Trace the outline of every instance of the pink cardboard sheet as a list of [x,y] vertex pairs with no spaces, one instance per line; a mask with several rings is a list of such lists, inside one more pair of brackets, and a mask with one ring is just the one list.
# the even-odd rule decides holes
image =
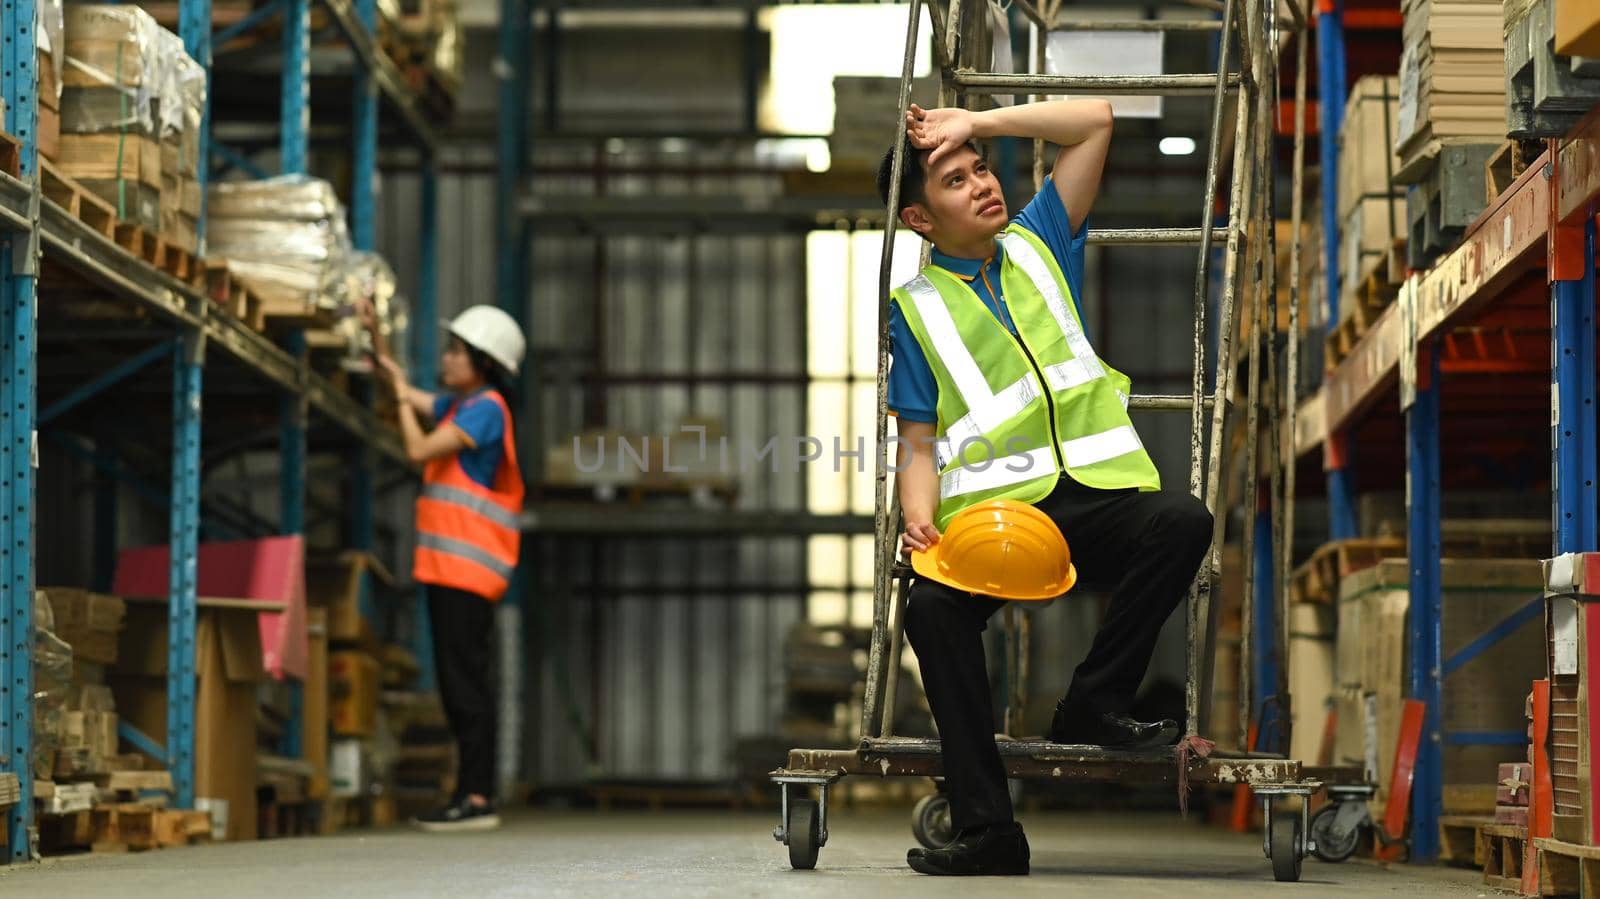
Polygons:
[[[286,611],[263,612],[258,616],[265,669],[275,678],[306,678],[309,649],[305,595],[303,538],[296,535],[255,540],[199,544],[197,595],[204,597],[259,600],[286,603]],[[112,592],[124,596],[166,596],[169,590],[169,546],[161,545],[126,549],[120,552]]]

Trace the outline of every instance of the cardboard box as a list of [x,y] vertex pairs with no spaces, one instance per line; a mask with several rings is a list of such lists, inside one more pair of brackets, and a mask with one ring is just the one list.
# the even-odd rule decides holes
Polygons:
[[378,696],[381,689],[381,668],[376,659],[363,651],[346,650],[333,653],[329,656],[329,676],[332,731],[335,735],[343,737],[371,737],[376,729]]
[[117,660],[118,636],[125,613],[125,604],[121,598],[98,594],[78,588],[50,587],[42,589],[50,603],[55,622],[54,633],[72,647],[74,661],[104,665],[113,663]]
[[59,84],[52,55],[41,51],[37,57],[39,77],[37,138],[39,153],[53,163],[58,158],[61,127]]
[[302,693],[302,758],[312,766],[313,771],[307,787],[307,797],[316,801],[329,796],[329,658],[328,653],[327,608],[311,607],[308,611],[309,648],[307,670]]
[[333,559],[310,560],[305,564],[307,602],[328,609],[328,639],[331,644],[351,644],[373,648],[377,645],[370,625],[361,615],[361,596],[364,582],[369,584],[367,589],[376,590],[380,584],[393,587],[393,577],[377,559],[368,553],[348,551]]
[[[256,610],[237,602],[200,599],[195,638],[196,697],[195,702],[195,792],[198,800],[209,800],[204,807],[216,808],[212,800],[223,800],[226,810],[226,840],[254,839],[257,833],[256,772],[256,686],[265,675]],[[131,602],[112,684],[118,710],[131,725],[163,743],[166,736],[168,627],[166,603],[161,601]]]
[[[256,603],[264,666],[271,676],[304,678],[307,647],[305,608],[303,541],[298,535],[203,544],[198,547],[198,591],[201,596],[232,599],[239,603]],[[160,545],[127,549],[120,553],[114,587],[123,596],[166,597],[170,567],[168,546]]]
[[1370,75],[1360,78],[1353,87],[1346,104],[1339,136],[1338,215],[1341,220],[1347,218],[1363,198],[1396,194],[1392,179],[1401,164],[1393,151],[1399,136],[1399,78]]
[[117,717],[114,712],[69,710],[61,713],[60,744],[61,749],[87,749],[93,758],[102,761],[116,755],[118,746]]
[[1289,640],[1289,688],[1292,699],[1292,727],[1290,757],[1313,764],[1319,761],[1328,712],[1335,695],[1334,669],[1335,647],[1333,639],[1292,635]]
[[1341,223],[1340,248],[1341,288],[1347,294],[1355,290],[1358,278],[1369,262],[1387,252],[1394,238],[1405,236],[1407,232],[1406,203],[1403,196],[1364,197]]
[[50,603],[57,630],[82,628],[115,631],[121,628],[126,613],[125,602],[117,597],[104,595],[77,588],[47,587],[43,589]]
[[[1409,572],[1405,559],[1392,559],[1341,580],[1341,613],[1347,605],[1360,605],[1361,690],[1377,698],[1376,739],[1368,754],[1379,761],[1379,790],[1387,792],[1409,678]],[[1534,679],[1545,676],[1543,616],[1532,616],[1522,626],[1455,665],[1443,680],[1442,725],[1446,733],[1522,732],[1526,729],[1525,700]],[[1443,608],[1441,660],[1448,660],[1530,603],[1543,603],[1540,563],[1532,560],[1448,559],[1441,561]],[[1500,763],[1526,761],[1526,745],[1445,744],[1443,783],[1451,786],[1487,785]],[[1475,809],[1461,805],[1458,810],[1493,812],[1493,788],[1474,793]],[[1341,617],[1340,660],[1346,658],[1348,639]],[[1346,722],[1340,717],[1341,742]]]
[[1591,0],[1555,0],[1555,21],[1554,44],[1557,55],[1595,57],[1600,56],[1600,5]]
[[1337,610],[1331,604],[1298,602],[1289,605],[1289,635],[1296,636],[1332,639],[1336,633]]

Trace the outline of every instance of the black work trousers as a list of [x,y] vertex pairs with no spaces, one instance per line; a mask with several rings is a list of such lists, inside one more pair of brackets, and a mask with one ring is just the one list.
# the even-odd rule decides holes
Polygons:
[[490,664],[494,604],[479,595],[453,588],[431,585],[427,589],[437,680],[448,721],[458,746],[458,775],[455,799],[477,794],[492,799],[495,794],[496,709]]
[[[1069,708],[1084,715],[1128,711],[1146,672],[1162,625],[1183,601],[1210,544],[1213,520],[1203,503],[1185,492],[1090,489],[1064,476],[1052,493],[1035,505],[1057,523],[1068,542],[1081,583],[1116,585],[1089,653],[1076,670],[1064,701]],[[942,742],[944,777],[955,829],[1011,822],[1013,813],[1004,770],[994,739],[996,723],[981,634],[1004,602],[965,592],[922,577],[911,586],[904,633],[917,655],[926,695]]]

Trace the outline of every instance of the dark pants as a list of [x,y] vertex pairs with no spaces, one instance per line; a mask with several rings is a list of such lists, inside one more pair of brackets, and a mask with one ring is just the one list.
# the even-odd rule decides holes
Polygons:
[[[1084,661],[1076,669],[1065,701],[1082,714],[1128,711],[1145,674],[1163,624],[1184,599],[1210,543],[1213,519],[1202,502],[1183,492],[1104,491],[1088,488],[1064,476],[1056,489],[1036,506],[1058,524],[1067,540],[1081,583],[1115,585],[1103,622]],[[927,579],[918,579],[911,588],[904,633],[916,652],[927,697],[942,743],[946,790],[950,800],[953,826],[958,829],[1011,821],[1013,813],[1002,762],[994,740],[996,724],[981,635],[991,617],[1005,603],[970,594]]]
[[448,721],[458,744],[458,780],[456,799],[474,794],[492,798],[495,794],[496,709],[490,675],[491,639],[495,605],[477,594],[431,584],[428,588],[429,611],[438,684]]

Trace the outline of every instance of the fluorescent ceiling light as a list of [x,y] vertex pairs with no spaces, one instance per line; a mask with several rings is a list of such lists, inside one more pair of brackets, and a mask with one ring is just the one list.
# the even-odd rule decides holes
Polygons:
[[1187,137],[1167,137],[1160,140],[1159,145],[1159,150],[1163,155],[1172,156],[1183,156],[1192,155],[1196,149],[1196,143],[1194,139]]

